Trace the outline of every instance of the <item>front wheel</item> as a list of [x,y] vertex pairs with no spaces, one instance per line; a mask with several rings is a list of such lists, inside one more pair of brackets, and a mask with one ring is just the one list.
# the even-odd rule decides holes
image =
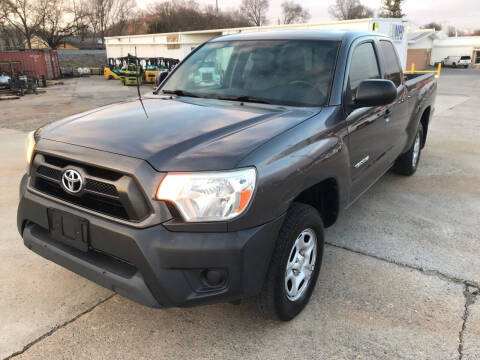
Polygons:
[[301,203],[294,203],[289,209],[279,234],[261,294],[257,297],[257,305],[262,315],[267,318],[285,321],[291,320],[303,310],[310,298],[316,283],[322,262],[324,246],[323,223],[319,214],[315,208]]
[[422,146],[423,136],[423,125],[420,123],[417,130],[414,141],[412,145],[409,150],[400,156],[395,162],[393,169],[397,174],[409,176],[414,174],[416,172],[420,158]]

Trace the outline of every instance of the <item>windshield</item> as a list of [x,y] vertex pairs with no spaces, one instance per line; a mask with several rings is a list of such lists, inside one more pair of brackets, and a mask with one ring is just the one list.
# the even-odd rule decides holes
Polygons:
[[471,60],[471,57],[469,56],[463,56],[462,55],[461,60]]
[[328,99],[339,42],[296,40],[262,40],[260,41],[249,41],[211,42],[204,45],[181,64],[161,88],[164,93],[173,93],[179,95],[276,104],[296,106],[323,106]]

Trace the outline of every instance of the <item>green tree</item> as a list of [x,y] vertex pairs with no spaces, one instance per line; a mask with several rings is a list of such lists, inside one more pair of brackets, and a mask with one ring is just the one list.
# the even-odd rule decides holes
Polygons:
[[380,13],[380,17],[391,18],[401,18],[405,15],[402,11],[402,4],[404,0],[383,0],[382,3],[382,7]]

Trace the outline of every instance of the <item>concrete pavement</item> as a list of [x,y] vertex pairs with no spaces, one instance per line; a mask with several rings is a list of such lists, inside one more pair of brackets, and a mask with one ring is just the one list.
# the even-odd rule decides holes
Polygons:
[[62,358],[91,359],[101,358],[110,359],[350,359],[364,358],[415,359],[453,359],[457,357],[458,338],[461,327],[464,303],[463,286],[440,278],[333,247],[328,247],[320,279],[310,304],[298,318],[288,323],[269,322],[259,317],[251,304],[247,303],[237,306],[226,304],[187,309],[152,310],[117,296],[102,304],[89,313],[34,345],[18,359]]
[[[429,130],[427,145],[422,153],[418,170],[414,177],[400,177],[390,173],[383,177],[374,188],[359,199],[327,234],[328,241],[337,245],[418,268],[440,272],[454,278],[466,280],[479,285],[480,281],[480,204],[480,128],[478,124],[478,104],[480,100],[480,71],[471,70],[461,74],[451,71],[440,79],[436,111]],[[471,84],[469,95],[464,95],[466,84]]]
[[[47,358],[134,359],[309,359],[480,359],[480,259],[480,198],[479,127],[477,117],[480,92],[480,70],[447,69],[440,80],[437,109],[417,174],[409,178],[388,174],[344,214],[337,224],[326,232],[328,244],[320,279],[310,304],[299,317],[288,323],[269,322],[259,318],[250,302],[244,302],[239,306],[224,304],[188,309],[155,310],[143,307],[95,285],[43,259],[24,248],[16,229],[15,214],[18,195],[17,186],[24,168],[23,147],[25,132],[0,129],[0,151],[3,159],[0,174],[0,255],[0,359],[12,357],[26,359]],[[117,84],[93,78],[73,81],[66,86],[49,89],[50,94],[24,97],[22,105],[30,110],[30,101],[43,106],[50,113],[31,119],[13,111],[15,102],[8,102],[10,118],[0,124],[11,129],[29,129],[88,106],[82,97],[88,88],[100,89],[90,107],[112,101],[111,93],[119,91]],[[65,103],[55,103],[58,94],[64,94]],[[132,96],[126,89],[123,97]]]

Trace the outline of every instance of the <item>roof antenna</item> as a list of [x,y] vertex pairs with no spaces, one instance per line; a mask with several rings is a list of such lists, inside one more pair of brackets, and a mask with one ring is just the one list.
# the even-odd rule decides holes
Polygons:
[[141,95],[140,88],[139,74],[139,70],[141,69],[140,61],[138,59],[137,54],[137,50],[135,45],[135,62],[139,64],[136,64],[135,72],[136,76],[137,89],[139,100],[141,104],[143,109],[147,119],[148,118],[149,118],[145,108],[143,102]]

